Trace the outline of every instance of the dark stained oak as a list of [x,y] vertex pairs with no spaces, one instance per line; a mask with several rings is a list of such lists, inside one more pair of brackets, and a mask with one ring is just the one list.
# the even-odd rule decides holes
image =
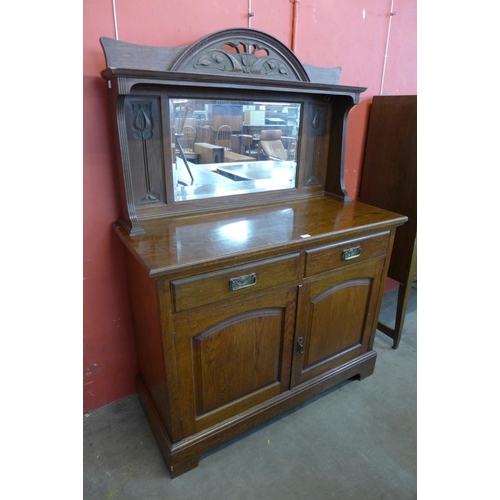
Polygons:
[[[174,308],[176,312],[223,300],[238,298],[248,293],[252,293],[264,289],[298,280],[299,274],[299,253],[293,254],[258,262],[254,262],[248,265],[233,267],[228,270],[218,271],[184,279],[172,281],[172,289],[174,297]],[[245,281],[241,279],[251,274],[255,276],[254,281],[248,280],[251,284],[235,289],[231,289],[230,284],[231,280]]]
[[[181,52],[169,51],[100,38],[108,66],[100,75],[107,81],[118,168],[122,211],[119,222],[130,235],[144,234],[143,222],[150,218],[231,209],[292,200],[326,192],[341,200],[349,200],[344,184],[344,156],[347,116],[350,109],[359,102],[359,96],[366,88],[325,83],[322,77],[320,83],[311,82],[306,70],[291,51],[274,38],[257,30],[233,29],[212,34]],[[299,127],[300,136],[296,142],[297,175],[294,190],[289,185],[278,189],[232,195],[231,191],[196,200],[191,194],[176,202],[172,164],[177,163],[176,147],[171,138],[177,135],[175,110],[171,100],[191,101],[244,101],[300,104],[302,110]],[[228,125],[234,118],[234,108],[225,117],[214,109],[218,123]],[[290,135],[292,125],[286,125],[286,135]],[[158,61],[166,61],[165,66],[158,65]],[[145,69],[145,60],[151,64]]]
[[374,229],[381,232],[405,221],[405,217],[355,201],[344,202],[325,196],[281,204],[253,207],[245,209],[174,218],[149,220],[142,223],[147,233],[138,237],[132,237],[119,225],[115,223],[115,228],[121,239],[146,268],[152,277],[181,269],[189,272],[193,267],[206,268],[213,263],[219,265],[225,261],[228,265],[245,261],[249,252],[259,255],[270,255],[280,248],[290,250],[303,248],[318,241],[341,241],[374,233]]
[[[132,306],[139,349],[148,355],[141,358],[141,401],[147,406],[146,413],[174,477],[195,466],[203,453],[217,444],[285,410],[325,388],[354,376],[364,377],[373,371],[374,358],[370,356],[386,271],[385,262],[391,251],[396,227],[405,221],[404,217],[357,202],[343,202],[327,197],[319,197],[283,205],[260,206],[243,210],[147,221],[145,235],[129,236],[119,224],[114,227],[127,248]],[[161,373],[165,371],[160,393],[167,400],[163,404],[157,388],[149,384],[148,374],[155,366],[155,373]],[[237,290],[230,290],[230,279],[244,277],[255,274],[256,282]],[[360,254],[343,261],[342,253],[358,246]],[[151,328],[151,318],[163,318],[160,331],[157,323]],[[302,336],[304,352],[298,352],[297,343]]]
[[399,283],[398,297],[394,327],[378,322],[378,329],[393,339],[393,348],[397,349],[401,337],[408,300],[412,282],[417,279],[416,263],[417,259],[417,95],[398,95],[394,96],[375,96],[371,105],[367,138],[359,195],[359,200],[389,210],[404,214],[409,220],[398,230],[387,275]]
[[285,392],[289,387],[292,342],[294,331],[296,288],[276,290],[263,296],[248,298],[241,302],[233,302],[229,312],[225,302],[175,316],[174,321],[178,345],[177,352],[179,369],[181,375],[182,411],[186,435],[193,434],[243,412],[262,402]]
[[388,231],[374,236],[359,238],[321,247],[306,251],[305,276],[309,276],[337,268],[345,265],[346,261],[344,260],[346,256],[355,259],[356,263],[379,256],[383,256],[387,253],[388,237]]
[[367,351],[373,332],[373,319],[377,304],[384,257],[351,265],[337,272],[324,275],[312,281],[308,280],[299,290],[299,296],[296,332],[296,339],[303,337],[304,352],[300,355],[296,350],[293,364],[292,387],[352,360]]
[[[109,66],[101,74],[108,82],[117,156],[122,213],[114,228],[125,252],[139,368],[138,381],[140,402],[173,478],[192,470],[206,451],[348,379],[372,375],[376,359],[373,342],[390,257],[397,228],[406,222],[406,216],[349,199],[344,186],[344,155],[347,114],[364,89],[310,82],[308,74],[292,52],[269,36],[253,30],[237,29],[216,33],[184,50],[166,51],[101,39]],[[173,165],[177,162],[172,136],[174,116],[169,104],[170,97],[180,98],[301,103],[299,134],[296,146],[296,176],[289,189],[228,195],[224,184],[235,180],[224,177],[210,189],[219,190],[220,197],[175,201]],[[193,177],[219,175],[191,163]],[[243,165],[220,164],[220,169],[243,171]],[[254,162],[258,178],[243,182],[261,182],[263,170]]]

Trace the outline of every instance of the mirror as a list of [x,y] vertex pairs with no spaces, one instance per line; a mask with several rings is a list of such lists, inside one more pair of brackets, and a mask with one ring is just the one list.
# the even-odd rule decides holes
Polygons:
[[298,139],[301,107],[299,103],[260,102],[236,100],[184,99],[170,99],[170,114],[171,118],[173,170],[175,201],[191,200],[231,195],[295,188],[296,182]]

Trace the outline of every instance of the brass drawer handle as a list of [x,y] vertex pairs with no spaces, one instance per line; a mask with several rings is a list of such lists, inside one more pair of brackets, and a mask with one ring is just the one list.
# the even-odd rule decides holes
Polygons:
[[257,283],[257,278],[256,273],[250,273],[252,274],[245,275],[235,278],[229,278],[229,284],[230,290],[236,290],[252,286]]
[[361,246],[357,246],[347,249],[343,250],[342,255],[342,260],[349,260],[357,257],[360,256],[361,252]]

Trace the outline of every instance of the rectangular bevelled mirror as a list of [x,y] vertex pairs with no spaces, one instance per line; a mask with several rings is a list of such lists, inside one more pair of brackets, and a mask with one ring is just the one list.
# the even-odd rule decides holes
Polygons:
[[171,136],[175,201],[193,200],[248,193],[296,188],[297,158],[301,105],[293,102],[259,102],[253,101],[176,98],[169,99],[172,137]]

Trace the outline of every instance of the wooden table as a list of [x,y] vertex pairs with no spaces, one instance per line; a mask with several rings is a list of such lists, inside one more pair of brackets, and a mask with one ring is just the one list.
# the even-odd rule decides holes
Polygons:
[[256,161],[256,158],[249,156],[244,155],[230,151],[226,151],[228,150],[224,151],[224,162],[252,162]]
[[295,179],[295,162],[283,162],[261,161],[259,162],[253,162],[249,164],[245,163],[241,164],[225,164],[217,168],[217,172],[225,176],[235,180],[250,180],[271,179],[273,178],[281,180],[288,178],[292,184]]
[[192,181],[182,160],[177,161],[176,177],[177,181],[183,185],[187,186],[196,185],[230,184],[234,183],[226,176],[220,175],[216,172],[203,168],[203,166],[188,162],[189,167],[193,176],[193,180]]
[[200,163],[205,164],[220,163],[224,163],[224,149],[223,147],[208,143],[194,143],[194,151],[200,155]]

